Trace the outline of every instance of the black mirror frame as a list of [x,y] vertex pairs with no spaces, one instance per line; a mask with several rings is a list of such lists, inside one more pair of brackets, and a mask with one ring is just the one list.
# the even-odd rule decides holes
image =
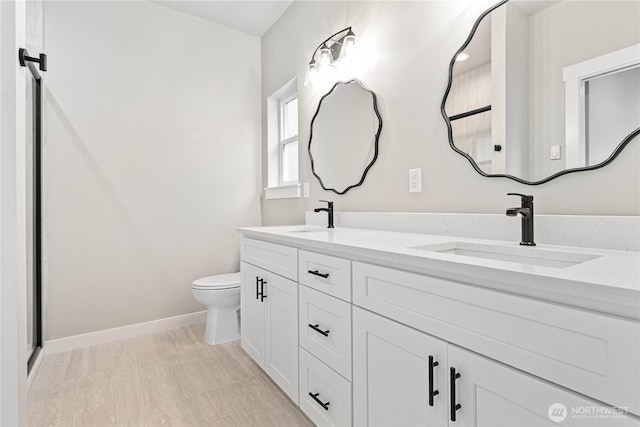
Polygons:
[[463,44],[456,52],[450,61],[449,68],[448,82],[441,105],[441,113],[447,126],[448,132],[449,144],[453,150],[467,159],[475,170],[482,176],[490,178],[508,178],[522,184],[531,185],[537,185],[545,183],[554,179],[560,176],[575,172],[587,171],[601,168],[612,162],[621,152],[625,148],[627,144],[640,134],[640,128],[637,128],[624,138],[609,157],[600,163],[595,165],[576,168],[571,168],[563,170],[538,181],[528,181],[512,175],[506,174],[488,174],[481,170],[480,168],[472,157],[455,146],[452,129],[451,122],[445,110],[445,105],[452,85],[453,71],[457,55],[463,52],[467,47],[473,38],[478,27],[484,18],[490,13],[497,8],[508,2],[510,0],[502,0],[481,14],[473,26],[469,35]]
[[[308,147],[308,153],[310,158],[312,171],[313,174],[317,179],[322,187],[326,191],[331,191],[339,195],[343,195],[352,188],[360,186],[364,181],[369,170],[377,160],[379,149],[378,145],[383,123],[382,118],[379,112],[377,104],[377,97],[375,93],[367,88],[357,79],[352,79],[347,81],[342,81],[336,82],[333,86],[319,101],[317,109],[311,121],[310,128],[310,133]],[[313,127],[315,120],[319,113],[323,100],[331,94],[338,85],[346,85],[356,83],[363,89],[372,95],[373,108],[379,123],[377,131],[375,135],[375,140],[374,155],[372,160],[366,167],[359,182],[350,186],[346,187],[343,191],[339,191],[333,188],[327,188],[319,175],[315,172],[314,159],[311,153],[311,147],[313,136]]]

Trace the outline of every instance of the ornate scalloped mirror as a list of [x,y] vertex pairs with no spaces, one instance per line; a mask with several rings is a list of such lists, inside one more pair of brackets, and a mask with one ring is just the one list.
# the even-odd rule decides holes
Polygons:
[[467,158],[477,172],[486,177],[506,177],[525,184],[540,184],[567,173],[594,169],[609,165],[640,132],[640,1],[537,1],[505,0],[493,6],[479,17],[467,39],[451,60],[449,70],[449,81],[442,103],[442,113],[448,127],[450,144],[455,151]]
[[356,79],[345,82],[337,82],[331,90],[320,99],[317,110],[312,119],[308,150],[311,161],[312,171],[324,189],[341,195],[363,183],[369,170],[376,161],[378,154],[378,142],[382,127],[382,119],[378,110],[376,94],[366,88]]

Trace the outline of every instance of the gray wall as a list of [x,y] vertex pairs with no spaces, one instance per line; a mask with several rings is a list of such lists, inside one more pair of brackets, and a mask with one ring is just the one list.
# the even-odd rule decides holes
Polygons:
[[[319,2],[311,1],[295,2],[262,39],[263,112],[267,97],[293,77],[298,76],[300,103],[300,144],[303,148],[308,143],[310,121],[321,93],[303,86],[304,74],[310,55],[319,43],[334,32],[351,25],[362,42],[372,47],[369,67],[360,77],[378,95],[384,123],[380,144],[380,156],[363,185],[342,196],[323,191],[311,173],[309,160],[304,149],[300,150],[300,177],[302,182],[310,182],[310,199],[269,200],[263,202],[262,216],[264,225],[300,223],[304,221],[303,212],[319,205],[318,198],[335,200],[337,210],[348,211],[467,212],[500,213],[518,201],[506,196],[506,192],[526,192],[536,195],[536,208],[539,213],[562,214],[640,215],[640,175],[638,166],[640,154],[637,140],[632,142],[612,165],[595,171],[564,176],[542,186],[530,187],[502,178],[487,179],[476,174],[466,160],[449,148],[445,125],[440,114],[440,104],[447,80],[448,62],[467,36],[477,16],[496,1],[492,0],[473,1],[466,0],[453,2],[428,1],[420,2]],[[408,193],[408,172],[409,168],[423,168],[423,193]],[[263,153],[266,153],[266,119],[263,123]],[[263,183],[267,183],[266,160],[263,160]]]
[[204,310],[193,298],[190,287],[191,281],[205,275],[239,271],[239,240],[235,227],[260,224],[260,39],[145,1],[111,2],[45,2],[45,37],[49,63],[47,75],[47,137],[45,143],[45,225],[46,339],[53,339]]

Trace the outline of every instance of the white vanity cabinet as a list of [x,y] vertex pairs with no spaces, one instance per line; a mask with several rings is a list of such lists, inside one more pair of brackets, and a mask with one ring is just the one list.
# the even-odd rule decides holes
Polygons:
[[[267,255],[243,258],[241,265],[242,284],[241,289],[242,323],[241,327],[242,333],[241,346],[265,371],[294,402],[298,403],[298,283],[264,268],[244,261],[247,258],[257,264],[283,272],[297,271],[297,249],[289,247],[244,239],[242,245],[242,254],[247,249]],[[293,270],[289,269],[291,260],[295,264]]]
[[602,410],[605,415],[609,409],[597,402],[505,365],[373,313],[354,307],[353,314],[354,361],[353,394],[354,426],[387,426],[391,425],[414,426],[487,426],[496,427],[531,426],[556,426],[550,417],[550,411],[562,425],[599,426],[637,426],[639,420],[622,414],[607,419],[584,416]]
[[[454,270],[443,279],[425,268],[405,267],[388,254],[378,255],[384,267],[355,248],[352,254],[345,245],[329,250],[331,243],[301,240],[300,248],[291,238],[282,245],[244,237],[242,243],[242,346],[317,425],[338,426],[537,426],[640,426],[640,321],[533,298],[476,284],[473,277]],[[505,275],[506,284],[518,284]],[[580,281],[571,286],[589,286]],[[362,238],[376,235],[372,230]]]
[[627,407],[631,413],[640,414],[640,365],[640,323],[495,291],[454,281],[358,262],[353,262],[353,296],[354,304],[478,353],[611,405]]

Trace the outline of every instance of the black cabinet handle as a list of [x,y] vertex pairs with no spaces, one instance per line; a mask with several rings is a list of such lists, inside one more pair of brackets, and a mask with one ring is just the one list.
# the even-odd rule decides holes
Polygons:
[[317,270],[313,271],[312,270],[308,270],[308,273],[324,278],[328,278],[329,277],[329,273],[321,273]]
[[328,337],[330,330],[324,331],[319,328],[319,324],[314,325],[310,324],[308,324],[308,326],[317,332],[321,334],[326,337]]
[[429,378],[429,406],[434,406],[434,396],[438,395],[440,391],[434,389],[434,368],[440,364],[434,360],[433,356],[429,356],[429,370],[428,374]]
[[256,299],[260,299],[261,303],[267,296],[264,293],[264,285],[266,282],[265,280],[256,276]]
[[456,419],[456,411],[461,408],[461,404],[456,404],[456,379],[460,378],[461,374],[460,373],[456,373],[456,369],[454,367],[450,367],[450,420],[455,423]]
[[267,282],[265,280],[261,279],[261,286],[260,297],[260,301],[263,302],[266,297],[267,299],[267,297],[264,293],[264,286]]
[[314,394],[310,392],[308,394],[323,408],[328,411],[329,409],[330,402],[324,403],[320,400],[318,399],[319,393],[316,393]]

